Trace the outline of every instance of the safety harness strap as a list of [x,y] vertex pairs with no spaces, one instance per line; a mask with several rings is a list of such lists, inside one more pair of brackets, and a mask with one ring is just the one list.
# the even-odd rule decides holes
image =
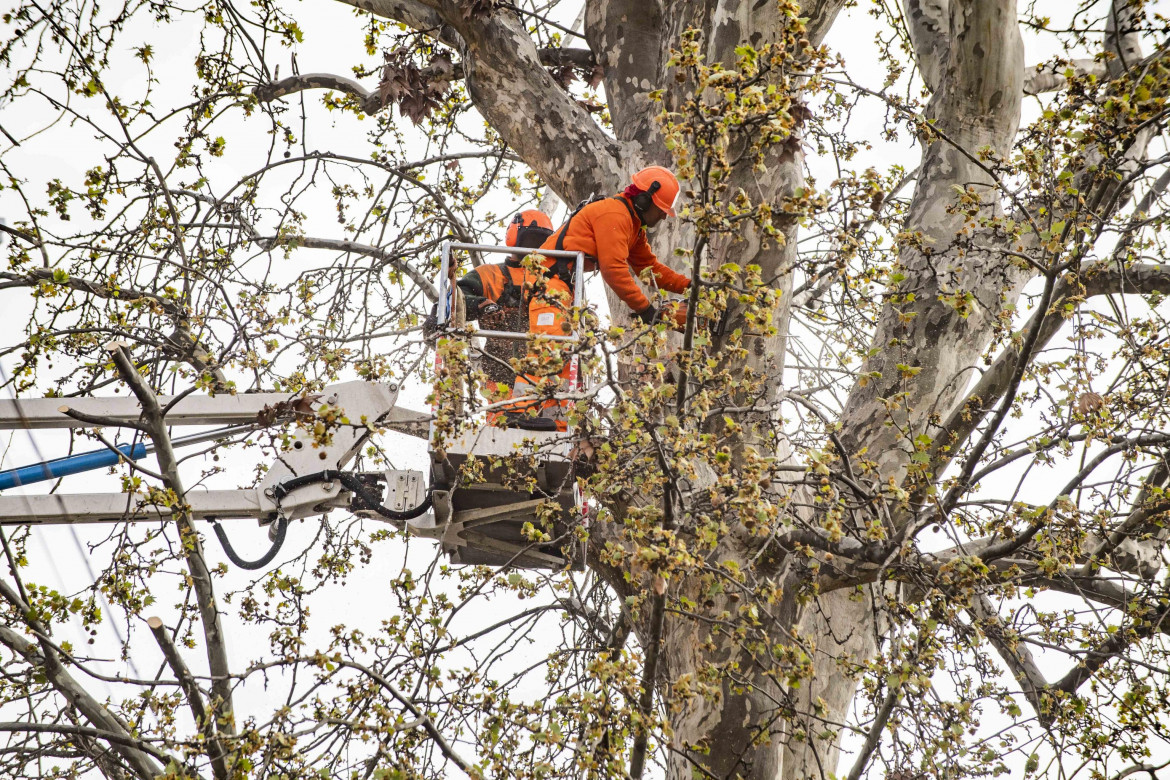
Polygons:
[[[607,199],[601,195],[581,201],[565,222],[558,233],[555,249],[559,251],[564,251],[564,241],[573,218],[586,206]],[[567,258],[556,258],[550,268],[552,275],[557,277],[567,285],[572,287],[574,279],[573,266],[572,261]],[[619,200],[625,200],[617,196]]]

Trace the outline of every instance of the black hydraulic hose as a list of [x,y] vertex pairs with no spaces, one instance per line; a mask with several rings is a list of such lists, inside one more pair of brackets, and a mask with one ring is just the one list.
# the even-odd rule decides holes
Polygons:
[[262,568],[271,562],[280,550],[285,540],[288,522],[286,518],[282,516],[277,519],[276,534],[271,547],[267,553],[260,558],[253,561],[248,561],[240,557],[233,548],[225,532],[220,524],[214,520],[211,521],[213,529],[225,553],[231,562],[242,569],[255,570]]
[[289,494],[292,490],[312,484],[337,481],[361,499],[370,509],[386,519],[403,522],[419,517],[432,507],[432,495],[430,489],[422,502],[415,507],[405,510],[395,510],[382,505],[380,497],[369,491],[366,485],[356,474],[332,470],[324,470],[319,472],[297,476],[282,482],[273,488],[273,494],[277,501]]
[[[281,483],[273,488],[273,495],[278,503],[293,490],[312,484],[337,481],[360,498],[371,509],[381,516],[394,521],[404,522],[420,516],[430,509],[432,502],[432,495],[429,489],[423,502],[411,509],[400,511],[382,505],[379,497],[369,491],[366,485],[356,474],[331,470],[324,471],[294,477]],[[213,529],[226,555],[233,564],[247,570],[256,570],[268,565],[275,557],[285,542],[288,520],[282,516],[277,519],[276,533],[271,548],[260,558],[250,562],[241,558],[232,546],[222,526],[212,519]]]

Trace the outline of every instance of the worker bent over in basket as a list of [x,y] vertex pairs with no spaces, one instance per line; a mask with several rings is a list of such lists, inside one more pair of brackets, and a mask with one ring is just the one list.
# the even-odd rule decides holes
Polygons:
[[[679,326],[685,317],[681,308],[661,309],[653,304],[639,288],[634,275],[650,268],[660,288],[677,293],[686,291],[692,280],[660,263],[650,247],[646,235],[646,229],[675,214],[674,207],[680,188],[676,177],[664,167],[650,166],[635,173],[627,189],[612,197],[598,199],[580,206],[557,231],[544,242],[540,249],[585,252],[585,271],[600,270],[603,280],[644,324],[652,324],[665,316],[672,325]],[[542,258],[542,265],[546,268],[545,291],[533,296],[529,306],[529,331],[542,335],[567,335],[571,330],[570,312],[575,262],[567,258]],[[548,395],[550,380],[556,378],[559,387],[567,390],[573,363],[530,351],[527,362],[540,367],[536,372],[517,375],[513,397]],[[563,415],[570,401],[546,401],[541,404],[540,417],[555,419],[557,429],[564,429]],[[548,350],[553,346],[537,344],[538,349]]]
[[[522,261],[526,253],[507,254],[505,262],[482,265],[469,271],[456,283],[464,297],[467,320],[477,320],[482,330],[524,333],[528,330],[528,304],[536,273],[523,268]],[[510,399],[516,376],[512,364],[526,352],[521,341],[500,338],[486,337],[479,366],[485,378],[484,393],[490,404]],[[522,249],[538,248],[554,230],[549,216],[532,208],[516,214],[508,226],[505,245]],[[487,413],[487,422],[497,424],[507,417],[516,417],[511,408],[498,408]],[[435,332],[437,321],[433,312],[424,325],[424,330]]]

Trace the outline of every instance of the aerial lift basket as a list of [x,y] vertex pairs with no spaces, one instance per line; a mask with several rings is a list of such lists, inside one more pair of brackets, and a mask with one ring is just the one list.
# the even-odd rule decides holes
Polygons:
[[[581,570],[584,566],[586,544],[578,537],[583,520],[582,505],[574,474],[572,454],[574,432],[526,430],[484,424],[467,432],[445,437],[432,428],[429,447],[434,531],[453,563],[533,568]],[[511,247],[446,242],[442,248],[437,319],[441,327],[451,321],[455,296],[452,251],[512,254],[517,250]],[[542,255],[576,260],[573,306],[583,307],[584,253],[540,250]],[[494,330],[474,330],[471,336],[526,340],[529,334]],[[570,386],[579,384],[577,355],[571,356]],[[579,330],[562,337],[542,336],[576,343],[580,338]]]

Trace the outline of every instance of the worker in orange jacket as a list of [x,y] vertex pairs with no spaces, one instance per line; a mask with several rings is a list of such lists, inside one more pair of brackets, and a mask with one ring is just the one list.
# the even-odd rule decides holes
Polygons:
[[[653,324],[662,313],[639,288],[635,275],[650,267],[660,288],[677,293],[686,291],[692,280],[660,263],[650,247],[644,230],[675,214],[674,207],[680,188],[676,178],[667,168],[652,166],[638,171],[632,177],[630,185],[620,194],[588,203],[578,208],[560,228],[545,241],[541,249],[584,252],[586,256],[585,271],[600,270],[603,279],[643,323]],[[567,335],[571,329],[568,315],[572,304],[574,261],[566,258],[547,258],[542,262],[546,269],[546,289],[533,296],[529,306],[529,331],[541,335]],[[546,361],[539,372],[518,375],[512,397],[546,394],[551,384],[567,390],[571,366],[563,361]],[[564,429],[563,416],[569,401],[550,401],[541,404],[540,416],[555,418],[558,429]],[[682,310],[676,308],[671,318],[677,321]]]
[[[541,248],[585,252],[587,270],[600,270],[603,280],[644,323],[653,323],[660,313],[639,288],[634,276],[651,267],[659,288],[682,294],[692,281],[661,263],[650,248],[644,228],[653,227],[666,217],[675,215],[674,207],[680,188],[676,177],[663,166],[650,166],[635,173],[625,191],[610,198],[599,199],[582,206],[552,235],[546,240]],[[571,290],[572,284],[572,261],[548,259],[545,266]]]
[[[456,283],[463,295],[467,319],[477,321],[481,330],[524,332],[528,329],[528,303],[534,275],[521,264],[527,252],[518,252],[506,256],[505,262],[478,266],[470,270]],[[504,338],[487,337],[482,351],[484,356],[480,363],[485,378],[484,389],[489,400],[495,402],[510,399],[516,375],[510,366],[511,361],[523,353],[522,343]],[[535,208],[516,213],[508,227],[505,242],[507,246],[527,250],[538,248],[554,230],[549,216]],[[437,332],[437,315],[433,312],[424,322],[424,332],[429,335]],[[511,410],[505,409],[487,413],[487,422],[494,423]]]
[[[522,261],[527,253],[518,252],[507,256],[504,263],[487,264],[471,269],[457,283],[464,296],[468,320],[481,319],[485,316],[494,315],[499,307],[518,308],[521,303],[523,290],[527,277]],[[534,208],[517,213],[510,222],[506,235],[505,246],[523,249],[531,249],[541,246],[553,232],[552,220],[544,213]],[[492,329],[523,330],[518,320],[513,327]]]

